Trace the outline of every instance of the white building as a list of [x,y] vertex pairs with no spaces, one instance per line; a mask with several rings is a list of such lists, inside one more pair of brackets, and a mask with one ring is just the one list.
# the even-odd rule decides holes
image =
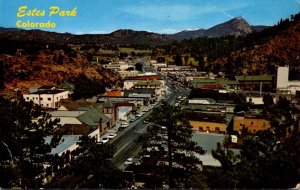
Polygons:
[[132,111],[132,107],[126,106],[122,106],[117,108],[118,109],[117,112],[117,119],[120,120],[124,121],[128,120],[128,116],[131,111]]
[[138,76],[156,76],[158,75],[154,72],[146,72],[138,74]]
[[132,88],[139,89],[154,89],[155,93],[155,95],[160,96],[165,96],[166,94],[166,85],[165,85],[163,80],[153,80],[149,81],[139,81],[138,83],[134,84],[134,87]]
[[126,71],[122,70],[124,71],[118,71],[118,72],[121,76],[123,79],[127,77],[139,76],[138,75],[139,71],[134,70],[132,71],[128,71],[124,70]]
[[216,101],[212,99],[206,98],[199,99],[201,98],[197,99],[190,99],[188,100],[188,104],[216,104]]
[[128,64],[124,62],[119,62],[117,63],[111,63],[104,65],[103,66],[108,69],[110,69],[116,71],[123,71],[129,68],[130,67],[129,64]]
[[283,66],[285,67],[278,67],[277,70],[277,80],[276,87],[277,91],[284,92],[288,94],[296,94],[296,91],[300,91],[300,81],[289,81],[289,67],[287,66]]
[[136,84],[140,81],[138,80],[125,80],[123,83],[123,89],[125,90],[129,90],[133,88],[135,84]]
[[160,63],[156,63],[150,64],[153,66],[151,67],[158,68],[164,68],[168,66],[166,62],[162,62]]
[[45,108],[58,108],[60,100],[67,99],[68,97],[69,91],[59,90],[44,90],[40,91],[34,92],[30,94],[24,94],[23,97],[24,98],[26,102],[33,101],[34,104],[40,105]]

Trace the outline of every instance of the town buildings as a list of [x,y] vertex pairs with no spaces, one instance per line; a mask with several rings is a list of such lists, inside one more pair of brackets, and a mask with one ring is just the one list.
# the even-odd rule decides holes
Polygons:
[[33,90],[28,94],[24,94],[23,96],[25,101],[30,102],[28,101],[32,101],[35,104],[42,106],[40,107],[49,108],[58,108],[60,105],[60,101],[66,99],[68,99],[69,91],[58,89],[57,89],[54,87],[46,87],[44,86],[40,88]]
[[290,94],[295,95],[297,91],[300,91],[300,81],[298,80],[289,80],[289,68],[288,66],[284,66],[284,67],[279,66],[277,69],[277,73],[276,86],[277,92],[284,94]]

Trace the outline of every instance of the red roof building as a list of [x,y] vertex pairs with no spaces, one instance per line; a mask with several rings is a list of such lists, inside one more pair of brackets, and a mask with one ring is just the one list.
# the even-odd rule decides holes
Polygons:
[[113,90],[111,91],[107,91],[104,95],[104,96],[109,97],[119,97],[123,96],[123,94],[121,90]]

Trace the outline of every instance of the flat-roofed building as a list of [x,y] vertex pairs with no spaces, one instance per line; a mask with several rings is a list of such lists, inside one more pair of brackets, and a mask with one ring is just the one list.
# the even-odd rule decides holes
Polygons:
[[239,76],[235,76],[235,77],[239,84],[238,83],[239,88],[243,90],[256,91],[262,90],[263,91],[271,91],[273,84],[273,78],[275,78],[271,75],[241,75]]
[[201,132],[218,133],[225,134],[227,130],[227,127],[226,116],[225,116],[218,114],[203,114],[188,112],[187,113],[186,111],[185,116],[188,120],[194,131]]
[[287,66],[283,66],[285,67],[278,67],[277,69],[277,73],[276,88],[278,92],[289,94],[296,94],[297,91],[300,91],[300,81],[298,80],[289,80],[289,67]]
[[233,130],[239,132],[241,132],[243,128],[246,128],[249,132],[254,133],[258,131],[264,130],[268,130],[266,129],[270,128],[270,122],[264,118],[255,116],[236,116],[232,119],[234,119],[233,124]]
[[118,71],[118,72],[121,76],[123,79],[129,77],[139,76],[138,75],[139,71],[134,70],[132,71],[128,71],[124,70],[126,71]]
[[64,99],[68,99],[69,91],[62,90],[58,90],[54,89],[55,90],[44,90],[38,91],[28,94],[24,94],[23,97],[24,98],[26,102],[33,101],[33,103],[45,108],[58,108],[60,105],[60,101]]

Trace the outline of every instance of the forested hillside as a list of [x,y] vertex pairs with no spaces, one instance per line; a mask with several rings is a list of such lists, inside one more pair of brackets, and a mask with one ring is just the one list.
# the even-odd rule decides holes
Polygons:
[[274,65],[285,65],[298,66],[300,59],[299,55],[300,49],[300,14],[291,15],[291,18],[279,21],[277,25],[258,32],[251,33],[244,37],[240,36],[237,37],[231,36],[216,38],[201,38],[185,40],[179,43],[174,42],[172,45],[164,46],[163,49],[165,55],[174,55],[189,56],[194,58],[197,60],[200,70],[213,71],[219,71],[221,70],[229,72],[231,74],[246,73],[250,74],[251,73],[257,74],[262,73],[274,73]]
[[38,87],[44,85],[52,85],[56,86],[66,82],[72,82],[83,73],[88,79],[101,81],[103,86],[120,85],[120,80],[119,75],[110,70],[105,69],[100,66],[92,65],[85,56],[80,53],[73,50],[65,45],[48,45],[44,43],[23,42],[11,41],[6,41],[4,46],[0,50],[0,73],[1,75],[0,80],[1,88],[8,89],[18,88],[23,89],[27,89],[31,87]]

